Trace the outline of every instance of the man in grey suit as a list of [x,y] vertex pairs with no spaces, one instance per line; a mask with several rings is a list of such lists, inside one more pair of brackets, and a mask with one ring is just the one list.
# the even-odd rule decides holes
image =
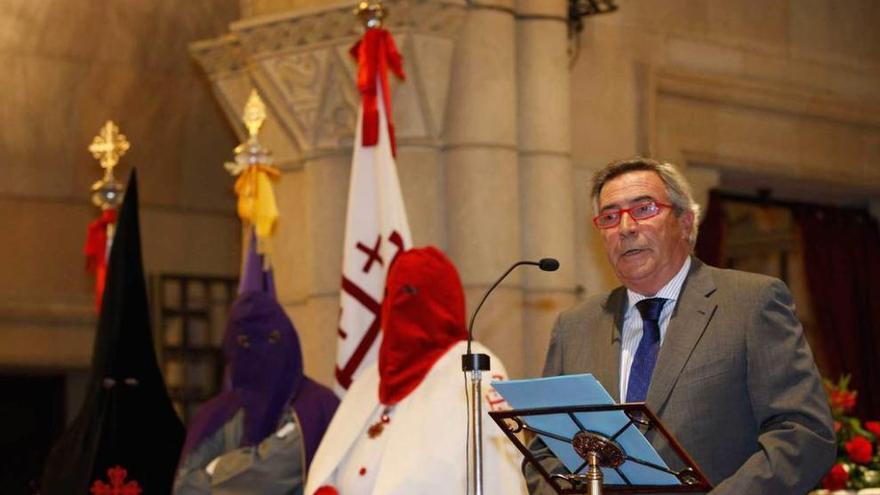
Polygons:
[[[711,494],[805,494],[833,464],[836,451],[832,421],[821,381],[795,313],[792,297],[784,283],[771,277],[707,266],[691,255],[697,232],[698,209],[686,180],[672,164],[639,158],[610,164],[595,174],[592,192],[595,225],[602,236],[607,258],[623,286],[603,295],[596,295],[561,314],[553,330],[543,375],[593,373],[620,402],[646,402],[708,476],[714,487]],[[566,471],[538,438],[529,447],[551,473]],[[550,494],[555,492],[527,462],[523,468],[532,494]],[[658,435],[649,435],[663,458],[675,469],[681,468],[670,446]]]

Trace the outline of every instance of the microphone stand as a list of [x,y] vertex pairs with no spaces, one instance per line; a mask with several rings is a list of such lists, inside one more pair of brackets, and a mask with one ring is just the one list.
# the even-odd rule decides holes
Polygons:
[[462,356],[462,371],[470,374],[471,402],[469,406],[472,424],[470,457],[475,490],[473,495],[483,495],[482,436],[482,395],[481,388],[482,372],[490,370],[490,357],[486,354],[473,354],[471,350],[471,344],[473,340],[473,324],[477,314],[489,295],[512,270],[521,265],[535,265],[546,271],[555,271],[559,265],[557,260],[549,258],[543,258],[540,262],[528,261],[520,261],[513,264],[487,291],[473,313],[469,322],[468,331],[467,353]]
[[471,397],[470,408],[471,422],[474,426],[471,432],[471,447],[470,452],[472,471],[475,487],[475,495],[483,495],[482,460],[482,406],[481,379],[482,371],[490,370],[490,357],[486,354],[472,354],[468,348],[468,353],[462,356],[462,371],[470,373],[470,381]]

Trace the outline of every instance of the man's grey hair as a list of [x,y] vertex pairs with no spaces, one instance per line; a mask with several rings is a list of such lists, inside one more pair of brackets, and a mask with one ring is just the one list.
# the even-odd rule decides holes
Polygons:
[[599,214],[599,196],[602,189],[608,181],[630,172],[639,171],[651,171],[656,173],[664,183],[668,197],[673,206],[674,213],[679,218],[684,211],[692,211],[694,215],[694,220],[692,228],[688,235],[688,241],[692,248],[695,245],[698,233],[700,208],[693,198],[692,190],[690,184],[676,166],[670,163],[642,157],[636,157],[610,163],[595,173],[592,180],[591,198],[595,214]]

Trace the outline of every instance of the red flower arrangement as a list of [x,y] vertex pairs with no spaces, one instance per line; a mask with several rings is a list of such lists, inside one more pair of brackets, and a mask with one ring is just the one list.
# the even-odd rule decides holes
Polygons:
[[821,481],[822,488],[829,490],[858,489],[880,487],[880,455],[878,447],[880,440],[880,421],[866,421],[863,426],[858,418],[849,415],[856,405],[857,391],[849,390],[850,375],[844,375],[836,384],[826,380],[824,382],[834,420],[834,428],[837,439],[838,449],[837,462]]

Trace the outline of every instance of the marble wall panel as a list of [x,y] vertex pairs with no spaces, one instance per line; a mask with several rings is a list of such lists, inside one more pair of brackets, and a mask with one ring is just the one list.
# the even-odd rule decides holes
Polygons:
[[240,0],[240,4],[241,12],[243,17],[252,17],[286,13],[292,11],[296,11],[323,8],[330,6],[353,6],[354,2],[343,0]]
[[0,51],[10,50],[28,55],[97,63],[137,65],[142,68],[185,73],[191,72],[187,59],[186,46],[190,41],[220,33],[237,15],[236,0],[197,0],[182,2],[171,0],[115,2],[110,3],[82,2],[75,0],[8,0],[0,14],[0,20],[6,28],[0,40]]
[[[522,377],[536,377],[542,375],[553,327],[560,313],[577,303],[577,295],[570,290],[560,291],[539,289],[535,290],[526,289],[523,294],[523,321],[522,352],[518,359],[521,364],[520,372]],[[550,279],[554,275],[538,272]],[[566,266],[565,270],[573,270],[572,266]]]
[[708,33],[710,38],[740,46],[753,47],[759,50],[782,51],[789,44],[791,11],[799,8],[796,1],[739,0],[735,2],[706,2],[706,14]]
[[304,370],[307,375],[314,379],[331,386],[335,382],[334,374],[336,355],[336,344],[337,338],[339,298],[338,293],[317,294],[304,301],[300,301],[294,304],[284,304],[285,309],[291,317],[300,334],[301,346],[304,358]]
[[413,145],[404,143],[399,144],[397,159],[397,169],[414,246],[434,245],[442,249],[446,249],[448,236],[447,223],[447,210],[444,204],[446,187],[443,157],[437,147]]
[[[217,107],[188,57],[185,46],[194,39],[210,35],[213,29],[224,26],[236,13],[228,9],[210,10],[217,2],[131,2],[107,5],[60,0],[31,2],[13,2],[3,11],[2,21],[16,37],[4,37],[0,49],[0,61],[8,72],[0,86],[0,104],[6,122],[16,122],[2,138],[0,161],[10,166],[9,179],[0,185],[0,192],[57,197],[81,197],[100,173],[96,163],[85,149],[106,119],[115,119],[133,146],[122,163],[150,168],[152,172],[142,173],[144,198],[155,203],[220,208],[228,205],[220,173],[210,173],[209,163],[218,165],[236,144],[227,126],[220,122]],[[209,182],[215,187],[203,187],[196,195],[179,191],[180,169],[204,167],[197,183],[202,186]]]
[[515,104],[516,100],[516,56],[514,32],[514,19],[509,13],[486,9],[472,11],[466,18],[456,45],[454,66],[450,83],[450,95],[452,99],[448,108],[445,138],[449,143],[485,143],[515,145],[517,133]]
[[[622,4],[617,12],[587,19],[572,72],[571,97],[573,160],[577,185],[578,213],[586,221],[578,223],[577,244],[582,258],[577,282],[591,291],[607,289],[617,283],[601,256],[601,245],[587,220],[589,208],[586,189],[591,171],[611,160],[648,152],[684,164],[710,161],[709,180],[700,180],[698,195],[720,180],[719,170],[774,177],[788,177],[850,191],[851,197],[866,198],[880,193],[875,187],[878,165],[876,113],[880,75],[876,25],[880,19],[876,1],[837,2],[827,1],[716,2],[701,0],[674,0],[662,2],[634,2]],[[704,86],[719,90],[666,98],[653,82],[658,73],[710,79]],[[729,93],[719,88],[742,88]]]
[[792,57],[818,61],[827,65],[844,65],[852,68],[869,66],[873,72],[880,70],[880,35],[876,28],[880,19],[880,4],[871,0],[841,2],[830,0],[810,0],[800,1],[790,0],[790,48]]
[[706,0],[669,0],[660,2],[634,2],[626,4],[613,13],[596,17],[588,20],[586,24],[587,31],[593,24],[612,25],[622,29],[653,34],[664,33],[686,32],[696,37],[706,36],[709,30],[708,15],[708,6]]
[[[448,254],[460,270],[464,284],[482,284],[488,286],[514,262],[520,259],[521,230],[517,156],[516,150],[492,147],[469,148],[449,148],[445,154],[447,181],[446,204],[450,233]],[[513,284],[519,280],[519,273],[512,273],[507,280]]]
[[525,270],[523,276],[526,286],[535,289],[552,289],[563,290],[572,288],[574,277],[573,232],[575,228],[573,194],[581,192],[580,188],[573,187],[571,163],[567,156],[539,155],[535,156],[521,155],[519,159],[520,175],[520,196],[523,203],[522,219],[523,223],[522,236],[523,256],[530,259],[549,257],[558,259],[561,265],[560,271],[548,277],[544,272],[537,270]]
[[816,118],[804,118],[767,109],[745,108],[672,96],[662,98],[658,105],[657,124],[668,128],[663,131],[670,138],[662,146],[673,146],[688,155],[709,154],[727,158],[737,166],[757,173],[769,167],[778,175],[874,189],[880,196],[880,145],[880,127],[856,122],[845,122]]
[[67,324],[61,328],[48,325],[43,321],[22,323],[14,325],[0,324],[0,361],[6,369],[22,369],[26,370],[43,369],[84,369],[90,365],[94,335],[94,330],[90,328],[70,329],[69,316],[66,316]]
[[436,137],[442,134],[447,110],[448,88],[454,45],[451,40],[433,36],[417,36],[409,38],[407,56],[405,60],[405,70],[409,71],[409,82],[416,82],[420,85],[419,94],[423,99],[421,109],[427,130],[427,135]]
[[86,231],[86,226],[92,217],[91,207],[84,203],[48,202],[39,200],[13,199],[0,197],[0,231],[4,239],[0,245],[0,300],[12,303],[48,303],[62,301],[88,305],[91,301],[91,281],[85,270],[85,264],[82,252]]
[[[628,50],[634,48],[633,39],[629,39],[619,30],[605,26],[595,29],[590,25],[581,40],[580,53],[571,72],[571,139],[572,161],[574,166],[595,169],[615,158],[634,154],[637,147],[636,134],[640,119],[638,93],[637,65],[632,59],[619,56],[620,43]],[[651,49],[646,43],[645,49]]]
[[241,237],[239,223],[233,214],[179,211],[174,209],[141,207],[142,246],[145,270],[152,273],[187,273],[201,275],[237,275],[241,250]]
[[[496,354],[504,363],[510,377],[520,378],[524,376],[525,364],[523,359],[524,351],[523,312],[524,298],[521,286],[506,282],[494,291],[486,301],[474,323],[474,339],[484,344]],[[465,281],[465,292],[467,303],[467,315],[471,315],[476,305],[481,299],[485,291],[485,286],[471,287]]]
[[[311,274],[311,286],[310,295],[319,294],[338,293],[341,277],[347,200],[348,196],[351,158],[350,153],[340,152],[310,160],[304,164],[306,178],[308,230],[306,231],[309,239],[308,252],[306,258]],[[296,260],[289,258],[285,262],[295,262]]]
[[[218,35],[238,14],[236,0],[85,2],[73,0],[8,1],[0,11],[0,59],[5,75],[0,84],[0,115],[6,124],[0,139],[0,224],[0,254],[15,263],[4,263],[0,269],[0,339],[12,339],[16,362],[0,355],[0,365],[74,367],[87,366],[92,326],[92,279],[85,273],[82,249],[87,225],[98,213],[88,200],[90,185],[102,175],[98,164],[86,149],[107,118],[115,120],[132,145],[116,174],[123,181],[133,167],[140,169],[142,234],[145,264],[148,272],[166,271],[230,275],[237,272],[240,243],[230,178],[221,166],[237,142],[220,109],[186,50],[192,40]],[[47,342],[67,342],[62,346],[48,346]]]
[[310,219],[307,215],[309,193],[306,187],[306,173],[302,167],[293,170],[289,170],[284,173],[274,188],[280,214],[273,239],[273,266],[276,288],[282,303],[289,304],[304,300],[308,297],[312,279],[310,268],[312,261],[309,248],[310,239],[308,235]]

